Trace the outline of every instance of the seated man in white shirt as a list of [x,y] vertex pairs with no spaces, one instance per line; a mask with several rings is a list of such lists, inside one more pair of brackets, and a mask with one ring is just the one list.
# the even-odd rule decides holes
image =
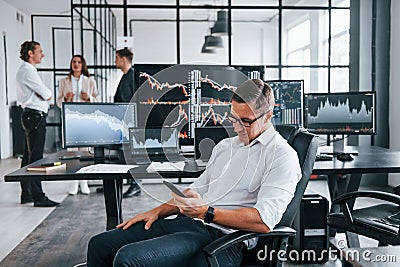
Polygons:
[[[87,266],[207,266],[205,255],[202,251],[203,247],[224,234],[237,230],[260,232],[269,232],[280,220],[294,194],[296,186],[301,176],[301,171],[296,153],[272,126],[271,119],[273,115],[274,99],[271,87],[262,81],[255,79],[244,82],[234,93],[232,97],[231,111],[228,118],[233,124],[238,136],[222,140],[213,150],[212,155],[204,173],[184,192],[189,198],[184,198],[172,193],[173,199],[147,212],[139,214],[117,226],[118,228],[98,235],[89,240]],[[217,256],[220,266],[240,266],[244,249],[254,246],[256,241],[234,245]],[[163,219],[173,214],[179,214],[175,219]]]

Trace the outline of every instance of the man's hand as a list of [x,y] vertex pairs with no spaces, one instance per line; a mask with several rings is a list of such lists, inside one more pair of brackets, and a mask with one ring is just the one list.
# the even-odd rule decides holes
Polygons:
[[72,92],[67,92],[64,97],[64,100],[68,102],[72,102],[73,100],[73,98],[75,94]]
[[153,209],[144,213],[139,214],[128,220],[116,226],[116,228],[121,228],[124,230],[128,229],[128,228],[137,223],[142,221],[146,222],[145,226],[145,230],[148,230],[154,222],[158,220],[159,216],[158,212]]
[[181,213],[189,217],[193,218],[197,218],[204,219],[204,217],[207,211],[208,207],[208,206],[204,204],[204,202],[201,197],[198,193],[190,189],[185,189],[184,193],[187,197],[188,198],[184,198],[179,196],[174,193],[172,193],[173,201],[174,199],[174,204],[179,208],[180,212]]

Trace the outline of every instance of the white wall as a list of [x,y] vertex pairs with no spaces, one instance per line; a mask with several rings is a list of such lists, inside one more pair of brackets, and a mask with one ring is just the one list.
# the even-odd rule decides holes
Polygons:
[[[69,64],[72,54],[70,26],[70,18],[58,17],[60,18],[50,17],[34,17],[34,39],[40,43],[45,57],[43,58],[41,63],[36,66],[38,68],[53,68],[53,59],[55,55],[55,68],[69,68]],[[55,93],[54,87],[53,74],[52,72],[38,72],[47,87]],[[55,104],[55,98],[54,95],[49,104]],[[57,28],[54,32],[54,45],[52,38],[53,33],[52,28]],[[57,76],[55,80],[59,80],[65,76]],[[87,63],[89,64],[93,64],[93,60]]]
[[[6,158],[12,156],[12,137],[9,112],[11,103],[16,100],[15,79],[16,71],[21,62],[19,58],[19,46],[24,41],[30,39],[30,28],[28,16],[24,13],[24,25],[16,21],[16,11],[22,13],[2,0],[0,0],[0,32],[1,36],[0,49],[0,98],[0,147],[1,151],[0,158]],[[7,71],[4,67],[4,57],[3,32],[6,36],[7,60]],[[5,81],[6,72],[8,79],[8,106],[6,103],[6,95],[5,90],[6,86]]]
[[[399,76],[400,68],[400,60],[399,62],[400,54],[399,48],[400,46],[400,16],[398,15],[400,11],[400,1],[391,0],[391,44],[390,42],[391,49],[390,53],[391,57],[390,64],[390,87],[389,92],[390,96],[389,105],[389,130],[390,140],[389,144],[391,149],[400,150],[400,140],[399,136],[400,130],[400,120],[398,115],[400,112],[399,102],[400,96],[400,74]],[[389,185],[395,186],[400,185],[400,174],[391,174],[388,181]]]

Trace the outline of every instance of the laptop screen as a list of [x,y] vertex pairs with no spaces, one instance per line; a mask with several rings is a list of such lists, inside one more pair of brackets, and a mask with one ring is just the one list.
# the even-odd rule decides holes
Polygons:
[[141,155],[156,155],[171,154],[175,154],[179,152],[179,145],[178,132],[177,128],[161,127],[153,127],[149,128],[129,128],[129,134],[131,149],[132,156]]
[[195,155],[196,159],[200,159],[206,161],[208,161],[211,156],[212,151],[215,145],[224,139],[235,136],[236,134],[233,129],[233,127],[199,127],[195,129]]

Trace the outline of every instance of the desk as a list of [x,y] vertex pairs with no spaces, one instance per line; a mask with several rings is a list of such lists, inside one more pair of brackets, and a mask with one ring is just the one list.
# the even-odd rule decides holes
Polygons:
[[[358,151],[358,156],[353,155],[354,161],[341,162],[334,157],[332,161],[316,161],[314,165],[313,174],[324,175],[328,175],[328,183],[330,196],[332,200],[343,194],[348,192],[357,191],[361,182],[362,174],[379,173],[400,173],[400,151],[397,151],[375,146],[369,147],[345,147],[345,151]],[[352,247],[360,247],[359,242],[358,235],[349,232],[346,233],[349,245]],[[331,212],[339,212],[340,209],[338,205],[331,206]],[[354,205],[354,201],[348,201],[349,207],[351,210]],[[319,152],[324,153],[328,148],[321,147]],[[333,236],[335,232],[331,231],[331,236]]]
[[[358,156],[355,156],[353,161],[344,162],[340,161],[335,158],[331,161],[318,161],[314,163],[313,174],[322,175],[328,175],[328,181],[331,198],[333,199],[346,192],[358,190],[362,174],[367,173],[400,173],[400,151],[395,151],[380,147],[373,146],[371,147],[362,148],[354,147],[346,147],[345,150],[358,151]],[[184,172],[147,173],[146,169],[147,165],[143,165],[137,168],[131,169],[130,171],[133,177],[137,179],[162,178],[195,178],[199,176],[205,168],[203,167],[199,167],[193,162],[186,163]],[[321,154],[327,149],[329,150],[329,147],[325,148],[321,147]],[[351,174],[351,176],[344,177],[345,174]]]
[[[344,193],[358,190],[361,180],[362,174],[377,173],[400,173],[400,151],[397,151],[375,146],[369,147],[348,147],[344,150],[354,151],[358,151],[358,156],[353,156],[354,160],[352,161],[343,162],[338,160],[334,157],[332,161],[316,161],[314,165],[313,174],[324,175],[328,175],[328,182],[331,199],[334,199]],[[325,148],[321,147],[320,151],[323,153]],[[351,209],[354,203],[350,203]]]
[[[116,173],[76,174],[76,171],[85,166],[93,164],[93,162],[82,162],[78,160],[68,160],[66,170],[52,172],[47,174],[41,173],[27,172],[25,167],[18,170],[5,176],[5,182],[12,182],[19,181],[22,179],[37,179],[49,181],[66,180],[92,180],[103,179],[105,193],[105,197],[107,220],[107,229],[112,229],[120,222],[122,222],[122,179],[132,178],[139,179],[170,178],[197,178],[204,171],[205,167],[198,167],[194,161],[186,162],[184,171],[172,172],[148,173],[146,172],[147,165],[142,165],[137,168],[131,169],[128,173],[114,174]],[[354,160],[349,162],[343,162],[339,161],[335,158],[331,161],[321,161],[315,162],[314,167],[313,174],[323,174],[328,175],[328,181],[331,198],[333,199],[346,192],[354,191],[358,189],[361,179],[363,173],[400,173],[400,151],[393,151],[386,148],[374,147],[358,148],[359,156],[354,156]],[[32,164],[37,165],[44,162],[55,161],[59,161],[59,156],[66,155],[82,154],[82,152],[69,152],[62,150]],[[345,174],[351,174],[348,176],[341,176]]]
[[59,156],[70,155],[88,155],[88,152],[77,151],[69,152],[62,150],[24,167],[4,176],[6,182],[13,182],[20,181],[23,179],[39,179],[43,181],[75,180],[96,180],[101,179],[103,180],[105,204],[106,209],[107,221],[106,226],[107,230],[115,228],[118,223],[122,222],[122,185],[123,179],[131,178],[130,173],[76,173],[80,168],[94,164],[94,161],[79,161],[79,159],[69,160],[61,160],[62,162],[66,162],[67,166],[66,170],[62,169],[45,173],[43,172],[30,172],[26,171],[26,167],[33,165],[39,165],[45,162],[49,162],[60,161]]
[[146,169],[149,165],[150,164],[143,165],[139,165],[139,167],[135,168],[134,168],[129,171],[133,178],[136,179],[145,179],[168,178],[176,178],[180,179],[185,178],[198,178],[202,173],[205,169],[205,167],[198,167],[194,160],[189,160],[189,161],[185,163],[185,166],[183,171],[178,171],[156,172],[147,172]]
[[[39,179],[43,181],[78,180],[94,180],[103,179],[104,193],[107,221],[106,226],[107,231],[116,227],[115,226],[123,221],[122,214],[122,185],[123,179],[133,178],[131,172],[123,173],[76,173],[80,168],[95,164],[93,161],[80,161],[79,159],[69,160],[59,160],[59,156],[72,155],[81,155],[85,156],[90,155],[86,152],[78,151],[67,152],[66,150],[61,150],[31,164],[4,176],[6,182],[18,182],[24,179]],[[184,170],[180,172],[147,173],[146,169],[148,165],[141,165],[137,168],[140,175],[133,176],[138,179],[167,178],[197,178],[204,171],[204,167],[198,167],[194,161],[189,161],[185,166]],[[25,169],[32,165],[39,165],[46,162],[53,162],[55,161],[67,162],[67,166],[66,170],[62,169],[49,172],[29,172]],[[116,163],[107,161],[104,163]],[[125,164],[123,161],[118,163]]]

